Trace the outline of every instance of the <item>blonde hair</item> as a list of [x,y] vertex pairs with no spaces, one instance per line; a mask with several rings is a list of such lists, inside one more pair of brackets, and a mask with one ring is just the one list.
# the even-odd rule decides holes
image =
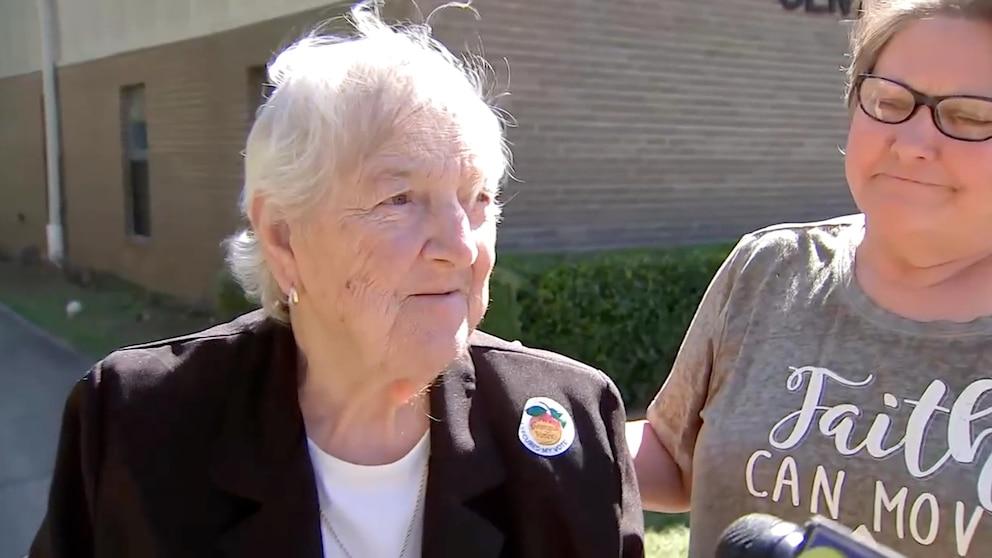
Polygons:
[[[241,203],[242,214],[247,216],[254,199],[263,195],[279,221],[299,219],[324,198],[335,183],[348,176],[397,131],[406,116],[425,107],[439,109],[460,123],[468,142],[477,153],[477,163],[490,190],[497,191],[509,165],[509,153],[503,132],[503,121],[488,100],[487,79],[489,67],[478,57],[458,58],[432,37],[429,25],[388,26],[379,16],[377,3],[365,2],[353,7],[347,20],[355,32],[346,37],[313,32],[279,53],[267,67],[272,92],[257,114],[245,149],[245,180]],[[267,315],[284,322],[289,321],[285,295],[270,270],[253,231],[244,230],[225,241],[229,269],[248,297],[260,302]]]
[[986,21],[992,21],[992,0],[863,0],[863,13],[859,20],[855,22],[850,36],[851,62],[847,69],[846,96],[848,107],[853,108],[856,101],[853,85],[859,75],[870,72],[876,64],[882,51],[894,35],[915,21],[937,16],[947,16]]

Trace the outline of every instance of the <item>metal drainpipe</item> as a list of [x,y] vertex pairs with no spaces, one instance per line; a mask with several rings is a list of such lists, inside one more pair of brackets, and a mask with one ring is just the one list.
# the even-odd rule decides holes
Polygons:
[[46,139],[48,208],[48,223],[46,227],[48,258],[52,263],[61,266],[64,259],[64,232],[62,220],[62,204],[60,127],[56,79],[57,47],[58,31],[55,16],[55,0],[37,0],[37,4],[41,30],[43,92]]

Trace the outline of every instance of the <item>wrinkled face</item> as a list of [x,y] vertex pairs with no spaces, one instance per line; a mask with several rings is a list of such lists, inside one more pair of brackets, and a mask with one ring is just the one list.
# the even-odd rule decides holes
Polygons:
[[[922,107],[908,120],[900,124],[887,124],[870,119],[860,107],[855,107],[850,128],[846,152],[846,174],[854,199],[868,221],[868,234],[881,235],[889,244],[903,244],[917,265],[935,265],[956,259],[972,257],[992,251],[992,141],[968,142],[947,137],[936,128],[929,108]],[[913,23],[897,33],[884,49],[871,73],[898,81],[926,95],[975,95],[992,97],[992,28],[989,24],[953,18],[938,17]]]
[[368,365],[396,375],[419,374],[426,370],[436,374],[465,348],[467,337],[483,318],[488,302],[488,282],[495,260],[496,225],[499,211],[495,201],[496,193],[483,181],[476,146],[466,144],[464,131],[446,114],[422,111],[409,118],[380,151],[368,158],[350,182],[331,185],[331,192],[305,223],[291,233],[291,243],[307,304],[327,335],[347,340]]

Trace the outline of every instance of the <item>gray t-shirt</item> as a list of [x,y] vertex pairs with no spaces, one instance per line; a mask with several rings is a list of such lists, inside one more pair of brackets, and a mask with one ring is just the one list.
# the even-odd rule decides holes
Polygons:
[[649,408],[648,420],[684,471],[692,472],[690,557],[711,558],[721,532],[737,517],[753,512],[766,512],[800,524],[816,513],[832,518],[911,557],[992,556],[992,316],[965,323],[911,321],[880,308],[867,297],[853,278],[853,257],[864,230],[863,216],[848,216],[821,223],[776,226],[745,236],[712,281],[688,331],[669,379]]

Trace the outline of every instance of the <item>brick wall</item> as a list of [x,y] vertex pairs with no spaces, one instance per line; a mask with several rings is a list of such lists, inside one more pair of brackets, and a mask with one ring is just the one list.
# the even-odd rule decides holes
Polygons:
[[45,236],[45,225],[47,221],[47,204],[41,75],[37,72],[0,80],[0,162],[0,251],[13,256],[28,248],[43,255],[46,249]]
[[[764,224],[824,217],[852,210],[837,146],[843,145],[846,115],[841,98],[846,29],[835,15],[785,11],[776,0],[477,0],[486,52],[505,86],[504,58],[509,61],[511,96],[503,103],[519,123],[511,131],[518,182],[509,184],[501,250],[570,250],[728,240]],[[62,105],[68,258],[75,264],[111,272],[154,289],[205,302],[223,261],[219,242],[239,225],[236,205],[242,177],[241,152],[252,106],[248,85],[249,67],[264,63],[274,49],[329,12],[324,9],[208,36],[64,67],[58,72]],[[0,248],[15,243],[43,243],[44,202],[39,75],[1,80],[0,219]],[[139,241],[126,236],[119,105],[120,87],[138,83],[146,84],[153,237]],[[457,44],[465,37],[465,17],[442,16],[436,26],[439,34]],[[25,208],[27,224],[12,223],[11,199]],[[424,13],[440,2],[420,1]]]
[[[276,48],[297,36],[318,16],[313,13],[255,25],[202,38],[127,53],[59,69],[62,94],[69,256],[74,264],[113,273],[157,291],[174,294],[200,302],[208,302],[224,258],[220,242],[240,225],[237,203],[242,184],[242,152],[256,98],[250,83],[251,68],[265,63]],[[151,208],[151,238],[135,238],[126,233],[125,187],[122,166],[120,87],[140,83],[145,85]]]
[[729,239],[766,224],[824,217],[852,211],[838,148],[845,143],[846,115],[842,97],[847,29],[836,15],[786,11],[776,0],[539,0],[479,0],[475,4],[482,13],[481,31],[489,58],[510,60],[510,107],[519,124],[511,133],[519,184],[511,184],[501,240],[503,249],[579,249],[700,242]]

